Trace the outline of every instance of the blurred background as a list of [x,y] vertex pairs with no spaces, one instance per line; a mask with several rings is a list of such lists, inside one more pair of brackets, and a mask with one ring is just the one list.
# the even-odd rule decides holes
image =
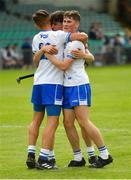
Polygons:
[[86,32],[89,37],[89,47],[90,51],[94,54],[96,60],[93,65],[96,66],[110,65],[114,64],[119,65],[131,63],[131,0],[36,0],[0,0],[0,69],[27,69],[33,67],[32,60],[32,52],[31,45],[33,36],[38,32],[34,26],[31,16],[34,12],[39,9],[44,9],[50,12],[58,10],[78,10],[81,15],[81,22],[80,31]]

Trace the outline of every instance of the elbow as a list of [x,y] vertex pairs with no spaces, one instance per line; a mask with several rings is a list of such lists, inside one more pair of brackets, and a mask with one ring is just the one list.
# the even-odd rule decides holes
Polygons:
[[84,40],[84,42],[88,40],[88,35],[84,33],[82,34],[81,32],[81,38],[83,42]]
[[86,57],[86,62],[89,63],[91,63],[95,61],[95,59],[93,55],[90,55],[90,57],[89,55],[87,59]]
[[92,58],[87,62],[92,63],[96,60],[93,58]]

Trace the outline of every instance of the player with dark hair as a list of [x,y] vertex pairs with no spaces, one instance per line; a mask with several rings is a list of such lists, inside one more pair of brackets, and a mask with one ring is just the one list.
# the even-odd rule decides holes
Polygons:
[[50,21],[52,29],[53,30],[55,31],[59,30],[63,30],[63,23],[64,11],[63,11],[57,10],[59,11],[56,11],[52,13],[51,13],[50,17]]

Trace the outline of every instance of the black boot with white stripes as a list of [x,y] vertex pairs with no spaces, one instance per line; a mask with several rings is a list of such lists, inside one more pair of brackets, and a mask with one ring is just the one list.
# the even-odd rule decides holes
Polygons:
[[36,164],[36,168],[39,169],[43,170],[46,169],[56,169],[53,165],[49,160],[42,160],[39,158],[37,163]]

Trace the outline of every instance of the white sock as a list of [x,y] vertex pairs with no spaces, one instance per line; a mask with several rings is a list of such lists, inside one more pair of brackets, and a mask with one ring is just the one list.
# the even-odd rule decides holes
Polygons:
[[40,153],[40,159],[44,160],[48,160],[49,152],[49,151],[50,150],[46,149],[41,148]]
[[87,153],[90,159],[91,156],[95,156],[94,151],[95,153],[94,147],[92,146],[88,147],[87,148]]
[[106,147],[107,146],[101,146],[103,147],[99,147],[98,149],[100,153],[100,157],[103,159],[108,159],[109,152],[108,151]]
[[51,150],[49,153],[49,157],[48,155],[49,160],[54,159],[55,159],[55,155],[54,150]]
[[28,148],[28,153],[30,153],[35,154],[36,146],[32,145],[29,145]]
[[74,152],[74,160],[77,161],[81,161],[83,156],[82,157],[82,153],[81,150],[77,150],[75,151]]

